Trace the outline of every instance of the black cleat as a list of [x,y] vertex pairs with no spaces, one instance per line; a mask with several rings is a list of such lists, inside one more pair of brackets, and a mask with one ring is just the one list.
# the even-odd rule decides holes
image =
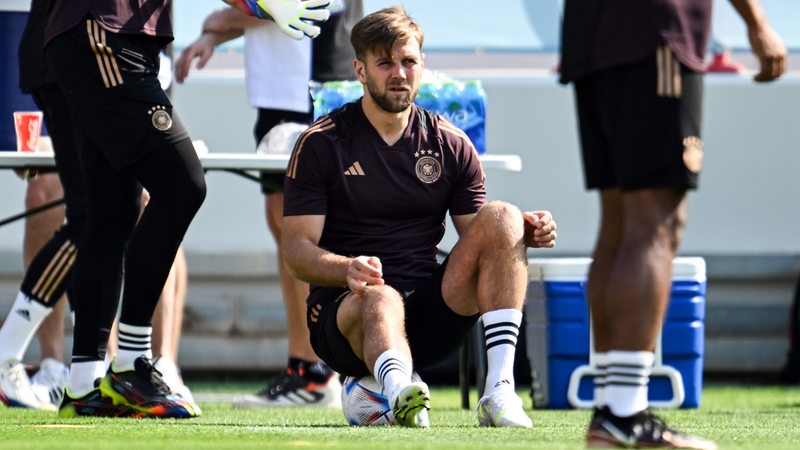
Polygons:
[[661,448],[678,449],[717,450],[717,445],[712,441],[693,436],[683,434],[671,428],[659,418],[647,410],[641,412],[631,417],[621,418],[613,415],[607,408],[595,410],[586,435],[586,443],[588,448]]

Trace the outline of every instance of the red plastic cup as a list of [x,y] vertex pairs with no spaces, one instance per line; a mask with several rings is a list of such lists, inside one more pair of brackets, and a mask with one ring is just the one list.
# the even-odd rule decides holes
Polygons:
[[43,115],[41,111],[17,111],[13,113],[15,126],[17,150],[23,152],[35,152],[38,146],[40,135],[41,137],[42,119]]

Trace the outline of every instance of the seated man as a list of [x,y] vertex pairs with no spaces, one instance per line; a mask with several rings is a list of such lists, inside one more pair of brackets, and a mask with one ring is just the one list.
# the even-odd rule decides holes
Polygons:
[[[286,174],[283,236],[284,258],[296,277],[311,283],[307,319],[314,351],[335,371],[352,377],[372,374],[385,388],[398,425],[428,427],[429,389],[423,381],[412,382],[412,370],[438,364],[459,347],[480,316],[485,327],[488,364],[485,393],[477,408],[480,425],[526,427],[533,425],[515,391],[513,364],[527,282],[527,247],[554,247],[557,227],[549,212],[521,212],[517,207],[501,201],[486,202],[484,173],[476,150],[465,134],[448,121],[413,104],[423,73],[423,30],[398,6],[368,14],[352,28],[351,41],[355,51],[354,73],[364,86],[364,97],[321,118],[298,138]],[[445,229],[445,216],[449,212],[460,237],[446,261],[439,265],[435,254]]]

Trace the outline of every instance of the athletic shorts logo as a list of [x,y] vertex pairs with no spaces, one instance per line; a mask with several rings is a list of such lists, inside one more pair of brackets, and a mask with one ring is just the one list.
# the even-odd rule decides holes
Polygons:
[[699,137],[693,136],[688,136],[683,139],[683,144],[684,148],[683,155],[683,160],[686,167],[692,172],[697,173],[701,170],[704,154],[702,141]]
[[164,106],[159,105],[152,107],[148,113],[151,117],[151,121],[154,127],[155,128],[160,131],[164,131],[169,130],[172,126],[173,122],[171,117],[167,111],[166,111]]
[[433,157],[429,156],[424,156],[419,158],[416,164],[416,172],[418,179],[427,184],[435,183],[439,178],[441,174],[441,165],[439,161]]

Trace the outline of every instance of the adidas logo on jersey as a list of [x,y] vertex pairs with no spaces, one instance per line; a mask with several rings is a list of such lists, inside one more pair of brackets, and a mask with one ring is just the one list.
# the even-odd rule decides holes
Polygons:
[[344,173],[347,176],[354,175],[361,176],[365,175],[365,173],[358,162],[356,162],[350,166]]

